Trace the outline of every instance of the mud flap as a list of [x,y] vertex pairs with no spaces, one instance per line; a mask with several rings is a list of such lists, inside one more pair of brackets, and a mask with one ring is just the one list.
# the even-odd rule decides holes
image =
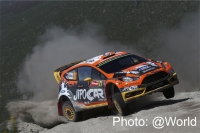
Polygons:
[[62,103],[60,102],[57,103],[58,110],[58,114],[59,116],[63,116],[62,107]]

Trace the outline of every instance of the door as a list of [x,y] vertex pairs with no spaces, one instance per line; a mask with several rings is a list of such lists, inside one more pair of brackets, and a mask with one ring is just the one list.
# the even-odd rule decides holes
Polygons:
[[[78,88],[76,91],[75,99],[78,101],[82,101],[85,105],[89,107],[90,106],[94,106],[98,104],[102,104],[103,105],[102,103],[106,102],[106,99],[104,86],[105,76],[102,74],[97,70],[91,67],[87,66],[88,67],[79,67],[78,70],[78,80],[77,84]],[[87,81],[89,82],[84,81],[85,78],[91,78],[91,81]]]

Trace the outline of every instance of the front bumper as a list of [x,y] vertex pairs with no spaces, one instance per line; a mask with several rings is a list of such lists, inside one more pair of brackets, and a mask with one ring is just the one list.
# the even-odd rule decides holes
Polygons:
[[162,91],[175,85],[179,83],[179,81],[177,77],[177,74],[175,73],[171,76],[169,75],[162,79],[156,81],[149,84],[144,84],[138,85],[140,86],[136,89],[129,91],[123,92],[121,93],[124,101],[127,103],[130,102],[135,99],[146,95],[149,94],[156,92]]

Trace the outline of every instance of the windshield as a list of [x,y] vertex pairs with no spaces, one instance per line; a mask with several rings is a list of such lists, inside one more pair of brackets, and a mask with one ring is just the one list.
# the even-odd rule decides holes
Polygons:
[[99,66],[100,69],[107,73],[112,73],[122,71],[122,70],[130,67],[141,63],[144,62],[145,62],[149,61],[141,57],[134,55],[126,55],[128,56],[124,56],[120,58],[118,58],[116,59],[111,61]]

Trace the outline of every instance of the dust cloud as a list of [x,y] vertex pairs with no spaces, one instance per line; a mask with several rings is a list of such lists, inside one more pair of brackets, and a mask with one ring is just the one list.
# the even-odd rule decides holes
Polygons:
[[168,27],[163,28],[158,26],[158,28],[152,31],[145,36],[143,36],[137,44],[137,48],[145,57],[161,61],[166,61],[170,63],[173,67],[176,72],[177,72],[180,83],[176,86],[175,87],[176,92],[187,92],[196,91],[200,89],[200,54],[199,56],[200,50],[200,18],[199,20],[200,14],[200,8],[198,11],[190,13],[185,14],[177,25],[172,28]]
[[47,30],[45,34],[41,36],[39,40],[40,44],[33,48],[33,53],[26,58],[24,65],[20,74],[19,73],[18,86],[19,90],[23,93],[27,91],[33,93],[33,101],[39,101],[48,100],[56,98],[58,94],[58,86],[53,76],[53,71],[59,67],[72,62],[79,60],[89,59],[90,58],[104,53],[108,51],[131,51],[128,47],[123,46],[118,43],[108,43],[103,37],[100,33],[101,29],[100,27],[90,23],[86,23],[82,29],[83,30],[70,28],[69,30],[65,30],[60,27],[52,27]]
[[92,23],[87,22],[78,28],[72,27],[66,30],[61,27],[56,26],[48,27],[46,31],[38,40],[38,45],[33,48],[32,54],[28,55],[25,60],[22,68],[18,78],[18,88],[23,95],[24,93],[24,98],[28,97],[31,93],[31,97],[26,101],[10,102],[7,106],[8,110],[15,116],[19,118],[24,121],[33,122],[40,125],[44,127],[50,127],[62,122],[67,122],[62,117],[58,117],[57,109],[57,105],[58,85],[55,80],[53,75],[53,71],[59,67],[72,62],[79,60],[89,59],[90,58],[104,53],[110,51],[124,51],[133,52],[137,54],[139,53],[116,42],[107,42],[105,38],[102,35],[102,30],[101,26],[96,25]]
[[176,72],[177,70],[178,77],[180,81],[180,84],[175,87],[177,92],[187,92],[196,91],[200,89],[200,54],[199,56],[200,50],[200,38],[199,40],[200,34],[200,10],[197,11],[199,12],[194,13],[186,14],[181,21],[180,26],[175,29],[166,30],[161,36],[160,34],[161,42],[160,41],[161,46],[157,49],[157,52],[155,58],[158,60],[165,60],[169,62],[173,67]]

